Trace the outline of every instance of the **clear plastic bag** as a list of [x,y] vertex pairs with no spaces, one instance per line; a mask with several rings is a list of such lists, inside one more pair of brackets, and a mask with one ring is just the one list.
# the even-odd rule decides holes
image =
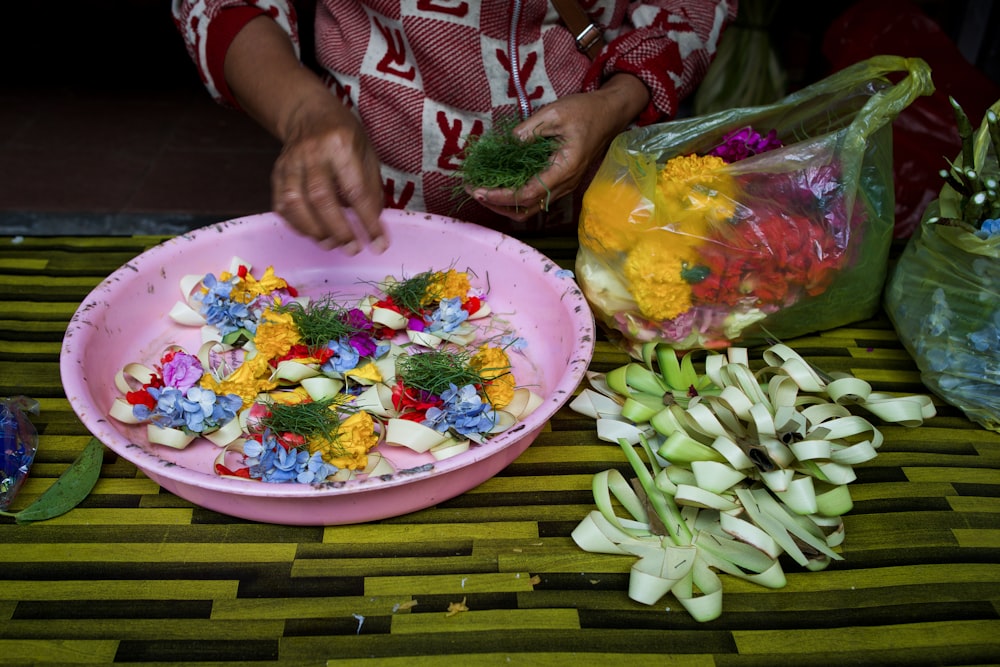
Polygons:
[[[959,408],[973,421],[993,431],[1000,431],[1000,234],[978,231],[974,221],[965,220],[969,214],[955,190],[945,184],[939,198],[927,207],[920,224],[901,255],[886,286],[885,308],[902,342],[920,369],[922,382],[942,399]],[[1000,168],[985,121],[974,142],[974,169],[985,181],[992,180],[994,189],[1000,176]],[[999,101],[991,107],[995,113],[1000,113]],[[960,156],[954,163],[963,164]]]
[[[932,92],[929,67],[922,60],[882,56],[856,64],[773,104],[732,110],[641,128],[624,133],[615,140],[584,197],[580,223],[576,275],[600,323],[635,356],[644,342],[657,341],[681,350],[758,343],[770,337],[789,338],[871,317],[879,306],[893,230],[892,119],[918,96]],[[730,135],[744,131],[778,139],[782,146],[733,161],[731,154],[715,164],[705,160]],[[894,74],[906,75],[895,84],[887,78]]]
[[38,401],[22,396],[0,397],[0,511],[7,510],[27,478],[38,446],[38,434],[27,413],[39,414],[39,406]]

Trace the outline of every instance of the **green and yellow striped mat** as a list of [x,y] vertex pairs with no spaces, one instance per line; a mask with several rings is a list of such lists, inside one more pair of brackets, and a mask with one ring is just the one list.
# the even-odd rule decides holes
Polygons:
[[[630,601],[626,592],[631,558],[587,553],[576,547],[569,533],[592,508],[591,475],[610,467],[629,469],[618,447],[599,442],[592,421],[564,408],[529,449],[505,471],[482,486],[430,509],[372,524],[321,528],[256,524],[204,510],[159,489],[132,465],[106,450],[101,479],[81,506],[57,519],[25,526],[0,518],[0,664],[328,664],[430,665],[647,663],[658,665],[976,664],[1000,662],[1000,435],[978,428],[954,408],[939,404],[939,415],[917,430],[885,426],[886,442],[875,460],[860,467],[852,490],[856,506],[846,518],[845,560],[819,573],[788,567],[788,587],[774,592],[724,575],[724,614],[712,623],[695,623],[669,595],[653,608]],[[60,385],[58,359],[63,332],[78,304],[105,276],[162,238],[152,237],[0,238],[0,396],[23,394],[39,400],[37,460],[15,508],[42,494],[91,439],[68,405]],[[915,368],[884,318],[788,342],[809,360],[827,371],[849,371],[881,390],[924,393]],[[536,240],[532,243],[566,268],[572,268],[575,246],[568,240]],[[627,358],[604,341],[598,344],[592,368],[609,371]],[[468,611],[447,613],[463,600]]]

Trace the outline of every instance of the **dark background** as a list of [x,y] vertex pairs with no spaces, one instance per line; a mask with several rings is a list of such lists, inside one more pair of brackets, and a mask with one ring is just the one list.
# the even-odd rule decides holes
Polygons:
[[[0,224],[6,230],[52,231],[85,222],[95,231],[128,233],[166,223],[190,226],[269,209],[268,176],[279,147],[276,141],[238,113],[215,105],[204,91],[171,20],[170,3],[163,0],[25,0],[3,3],[0,38]],[[853,2],[782,0],[769,32],[793,89],[822,78],[831,70],[821,50],[825,32]],[[1000,86],[1000,4],[989,0],[929,0],[912,3],[939,25],[968,63]]]

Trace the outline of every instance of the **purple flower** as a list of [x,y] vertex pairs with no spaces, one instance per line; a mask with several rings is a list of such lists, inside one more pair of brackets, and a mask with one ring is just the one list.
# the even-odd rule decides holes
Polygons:
[[365,316],[364,312],[357,308],[353,308],[347,311],[345,323],[352,329],[358,331],[366,331],[372,329],[372,322]]
[[724,136],[722,143],[711,150],[709,154],[722,158],[725,162],[730,163],[734,162],[781,147],[782,143],[777,137],[776,131],[772,130],[763,136],[756,131],[749,127],[745,127]]
[[368,334],[362,333],[357,333],[349,337],[349,342],[360,357],[371,357],[375,355],[377,350],[377,344]]
[[204,370],[198,358],[185,352],[177,351],[171,360],[163,364],[162,371],[164,385],[176,388],[184,392],[198,383],[203,375]]

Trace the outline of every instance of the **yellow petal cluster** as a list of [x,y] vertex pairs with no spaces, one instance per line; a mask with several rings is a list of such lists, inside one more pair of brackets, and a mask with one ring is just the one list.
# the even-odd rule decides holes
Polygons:
[[[258,280],[248,271],[245,277],[234,286],[231,293],[231,298],[235,301],[242,303],[248,303],[258,297],[287,287],[286,281],[275,275],[274,268],[270,265]],[[232,274],[223,273],[221,278],[224,282],[230,278]]]
[[650,233],[630,250],[623,265],[623,273],[631,288],[631,293],[642,315],[650,320],[659,321],[672,319],[690,309],[692,305],[690,285],[682,278],[682,268],[696,260],[696,251],[689,245],[674,242],[673,235],[660,232]]
[[302,342],[302,338],[290,312],[277,312],[268,307],[263,313],[257,327],[254,337],[254,341],[258,354],[266,359],[274,359],[286,355],[293,346]]
[[492,406],[497,409],[502,408],[509,404],[513,397],[515,388],[515,379],[511,371],[511,366],[509,358],[503,349],[486,345],[482,345],[469,361],[469,366],[477,371],[484,380],[483,390]]
[[580,244],[607,257],[612,253],[624,256],[620,271],[641,314],[648,319],[659,321],[673,319],[692,307],[690,286],[681,274],[683,270],[698,264],[698,246],[705,242],[714,226],[728,223],[736,211],[734,180],[725,168],[725,161],[715,156],[686,155],[672,158],[665,163],[658,173],[652,202],[645,198],[630,184],[625,182],[595,181],[586,192],[581,220]]
[[286,405],[296,405],[313,400],[306,390],[300,386],[296,386],[290,389],[277,391],[273,391],[268,394],[269,400],[274,403]]
[[325,461],[341,469],[357,470],[364,469],[368,463],[368,453],[378,442],[378,436],[375,432],[373,419],[368,412],[358,411],[341,422],[335,435],[331,438],[318,437],[310,439],[307,444],[311,455],[319,451]]
[[736,208],[734,198],[735,184],[731,175],[725,170],[726,162],[717,156],[688,155],[675,157],[666,162],[657,177],[656,218],[661,226],[673,227],[679,225],[684,225],[683,233],[703,238],[711,226],[729,220],[734,214]]
[[652,206],[632,184],[619,181],[601,179],[593,181],[585,193],[580,218],[579,236],[581,244],[600,254],[612,254],[627,251],[635,242],[638,235],[652,226]]
[[257,354],[244,360],[233,373],[221,380],[216,379],[211,373],[207,373],[201,378],[200,385],[204,388],[211,389],[217,394],[235,394],[240,396],[243,401],[243,408],[250,407],[257,395],[271,390],[277,387],[277,381],[270,379],[272,372],[268,359],[262,355]]
[[344,377],[349,377],[363,382],[372,383],[382,382],[383,378],[378,366],[374,363],[369,361],[365,364],[344,372]]
[[435,272],[423,298],[423,303],[427,304],[450,298],[461,298],[464,302],[471,288],[471,284],[467,273],[450,269],[443,272]]

